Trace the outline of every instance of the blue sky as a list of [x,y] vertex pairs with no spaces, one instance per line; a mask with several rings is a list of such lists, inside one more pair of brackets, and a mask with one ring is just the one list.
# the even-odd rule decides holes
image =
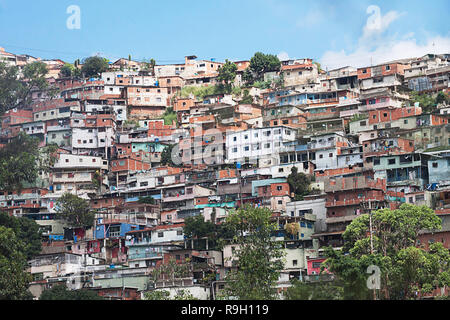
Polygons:
[[[184,56],[194,54],[203,59],[232,60],[249,59],[257,51],[295,58],[311,57],[330,68],[346,65],[356,66],[383,61],[387,59],[420,55],[430,51],[450,52],[450,0],[417,1],[413,0],[382,1],[350,0],[317,0],[313,1],[291,0],[218,0],[166,1],[144,0],[113,1],[109,0],[41,0],[37,1],[21,0],[0,0],[0,46],[13,53],[24,53],[44,58],[60,58],[69,62],[98,53],[112,59],[132,55],[133,59],[155,58],[159,64],[182,62]],[[69,30],[65,24],[70,15],[66,11],[70,5],[78,5],[81,11],[81,29]]]

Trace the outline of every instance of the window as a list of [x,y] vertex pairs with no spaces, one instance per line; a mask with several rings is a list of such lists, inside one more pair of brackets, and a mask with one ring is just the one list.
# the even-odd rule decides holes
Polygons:
[[360,124],[360,126],[366,126],[366,121],[361,121]]
[[297,260],[293,260],[292,263],[293,261],[293,266],[297,266],[298,262]]
[[158,237],[160,238],[164,237],[164,232],[158,232]]
[[177,235],[179,236],[183,235],[183,231],[181,230],[177,230]]
[[373,164],[376,165],[380,165],[380,159],[378,158],[374,158]]
[[396,159],[394,157],[393,159],[389,159],[388,162],[389,165],[394,165],[396,163]]
[[436,162],[432,163],[433,168],[438,168],[438,164],[439,163]]

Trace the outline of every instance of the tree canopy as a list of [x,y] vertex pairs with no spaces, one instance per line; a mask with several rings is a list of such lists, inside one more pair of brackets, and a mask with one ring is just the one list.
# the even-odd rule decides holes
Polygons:
[[284,265],[283,259],[284,253],[281,244],[272,240],[272,234],[277,228],[277,224],[271,222],[272,213],[269,209],[255,208],[249,206],[245,206],[231,213],[227,218],[225,224],[229,225],[230,229],[234,231],[235,236],[232,242],[239,248],[233,258],[237,258],[236,263],[236,269],[229,272],[226,277],[226,285],[224,291],[225,297],[234,297],[240,300],[268,300],[275,299],[277,296],[275,285],[277,280]]
[[372,265],[378,267],[381,273],[380,278],[381,289],[379,293],[379,298],[390,299],[413,299],[417,297],[416,292],[420,295],[426,294],[437,288],[450,285],[450,256],[448,250],[444,249],[441,243],[432,244],[429,251],[418,247],[417,239],[422,231],[438,231],[441,227],[441,220],[431,209],[425,206],[416,206],[409,204],[404,204],[397,210],[383,209],[375,211],[372,215],[372,242],[370,238],[370,217],[366,215],[360,216],[349,225],[343,235],[345,242],[342,252],[328,248],[326,254],[328,258],[325,263],[327,269],[341,279],[344,284],[344,297],[349,298],[365,299],[372,296],[366,285],[367,275],[367,268]]
[[30,292],[28,291],[29,283],[32,279],[30,274],[26,272],[27,264],[25,243],[16,234],[13,229],[0,225],[0,300],[28,300],[32,297]]
[[41,244],[41,237],[40,228],[38,224],[33,220],[23,217],[18,217],[10,216],[4,212],[0,212],[0,226],[12,229],[17,237],[23,241],[23,252],[27,260],[30,260],[40,253],[42,247]]
[[8,143],[4,148],[0,149],[0,190],[4,190],[8,192],[18,191],[20,193],[22,190],[25,182],[30,183],[34,183],[37,177],[39,166],[39,147],[38,149],[39,140],[31,137],[26,134],[21,132]]
[[94,291],[86,289],[76,290],[68,290],[66,286],[62,284],[56,284],[52,288],[44,290],[38,300],[75,300],[79,301],[88,300],[104,300],[104,298],[100,296]]
[[[268,72],[277,71],[281,70],[281,63],[279,59],[276,55],[270,54],[265,54],[260,52],[256,52],[250,60],[250,64],[249,69],[254,75],[254,79],[257,81],[262,81],[264,78],[264,73]],[[246,77],[250,78],[247,73]]]
[[232,84],[236,77],[237,66],[235,63],[231,62],[228,60],[226,60],[224,65],[219,68],[219,73],[218,80],[222,82],[224,85],[226,93],[231,93],[232,88]]
[[56,213],[58,217],[64,220],[71,226],[75,228],[82,227],[90,227],[94,225],[95,214],[90,209],[89,203],[83,199],[75,195],[69,193],[65,193],[57,202],[56,209]]
[[298,201],[302,201],[304,196],[309,194],[309,189],[311,181],[311,179],[306,175],[304,173],[298,172],[298,168],[294,166],[291,170],[291,174],[288,176],[287,181],[291,189],[291,190],[295,195],[295,200]]
[[45,77],[48,72],[46,64],[42,62],[34,62],[26,65],[21,72],[18,66],[9,66],[4,62],[0,62],[0,116],[6,111],[18,107],[25,106],[31,103],[31,94],[33,90],[49,90],[49,85]]
[[82,66],[81,71],[84,76],[88,78],[91,77],[98,77],[100,76],[102,72],[106,72],[107,71],[109,67],[108,60],[104,58],[96,56],[86,58]]

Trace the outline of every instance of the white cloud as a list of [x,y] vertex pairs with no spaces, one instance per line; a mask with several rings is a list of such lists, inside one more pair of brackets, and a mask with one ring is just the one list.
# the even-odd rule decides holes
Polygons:
[[372,5],[367,8],[366,13],[371,14],[368,18],[366,24],[363,29],[363,33],[362,37],[359,41],[370,40],[374,37],[381,35],[388,28],[391,23],[399,18],[404,13],[399,13],[396,11],[390,11],[384,15],[381,14],[381,10],[378,6]]
[[450,52],[450,37],[435,36],[427,38],[424,44],[419,44],[414,37],[414,33],[410,32],[404,35],[400,38],[396,36],[392,37],[384,36],[384,33],[388,28],[390,24],[404,14],[393,11],[391,11],[382,16],[378,6],[370,6],[366,9],[368,14],[372,14],[367,20],[367,22],[362,31],[362,35],[359,39],[357,49],[352,52],[340,51],[329,51],[325,52],[321,59],[322,66],[332,69],[345,66],[362,67],[399,59],[418,57],[430,53],[446,53]]
[[280,52],[277,56],[280,61],[290,60],[289,59],[289,54],[287,52],[281,51],[283,52]]
[[414,39],[389,42],[383,45],[379,45],[375,50],[369,50],[364,47],[359,47],[355,52],[347,53],[343,50],[338,52],[334,51],[329,51],[324,54],[321,60],[322,65],[331,69],[347,66],[360,67],[379,64],[385,62],[400,59],[416,57],[419,57],[429,53],[433,53],[437,54],[450,52],[450,37],[439,37],[430,38],[425,44],[421,45]]
[[321,11],[314,9],[315,10],[310,10],[305,16],[297,20],[296,25],[298,27],[302,28],[313,27],[320,23],[324,18],[324,16]]

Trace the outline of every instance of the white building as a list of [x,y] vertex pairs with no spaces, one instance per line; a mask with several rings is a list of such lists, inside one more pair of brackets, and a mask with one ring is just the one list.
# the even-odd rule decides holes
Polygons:
[[285,143],[295,141],[296,137],[295,131],[290,128],[282,126],[277,127],[263,128],[255,128],[243,131],[235,132],[227,132],[226,139],[227,161],[231,163],[244,160],[245,158],[256,159],[271,157],[278,158],[278,153],[285,151],[286,148]]

